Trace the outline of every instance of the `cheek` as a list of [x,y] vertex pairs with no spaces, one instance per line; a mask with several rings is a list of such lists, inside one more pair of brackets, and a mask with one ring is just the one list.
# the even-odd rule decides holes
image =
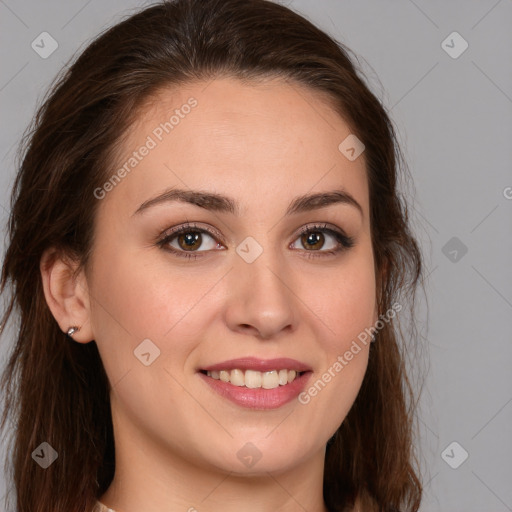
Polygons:
[[182,272],[170,271],[170,265],[144,263],[148,258],[143,255],[120,249],[108,257],[106,255],[94,270],[94,280],[91,293],[101,307],[96,308],[96,318],[102,322],[101,326],[118,323],[117,328],[126,330],[136,337],[153,337],[161,339],[191,311],[211,285],[207,275],[200,279],[194,279],[184,268]]
[[323,423],[318,425],[320,438],[328,431],[328,438],[335,432],[348,413],[356,398],[367,369],[370,346],[370,335],[364,331],[373,325],[375,306],[375,284],[373,272],[361,269],[360,272],[351,272],[345,275],[341,274],[337,280],[333,279],[328,292],[317,295],[317,301],[325,306],[318,315],[320,319],[315,323],[321,331],[316,334],[323,353],[322,365],[299,398],[299,402],[304,405],[308,415],[323,417]]
[[317,326],[323,326],[325,349],[329,354],[338,353],[347,350],[352,340],[356,339],[366,329],[372,326],[375,320],[376,300],[376,286],[372,258],[366,263],[359,261],[356,265],[347,265],[339,271],[333,271],[332,275],[318,283],[317,291],[313,294],[304,290],[303,294],[308,294],[310,302],[315,305],[313,309],[318,318]]
[[138,252],[119,248],[98,254],[91,291],[93,310],[92,319],[96,340],[107,370],[114,380],[129,369],[139,369],[140,363],[134,358],[134,352],[144,340],[149,339],[159,350],[156,366],[179,367],[204,336],[205,327],[209,324],[219,302],[215,285],[222,276],[198,271],[194,273],[186,268],[176,269],[163,258],[149,258]]
[[301,403],[321,409],[326,421],[325,426],[333,433],[346,416],[358,393],[367,368],[370,345],[370,334],[364,330],[373,326],[376,303],[376,287],[373,262],[370,252],[356,254],[326,280],[319,282],[318,291],[313,297],[310,292],[309,298],[316,304],[315,313],[317,317],[315,324],[319,330],[317,336],[323,355],[321,367],[302,395]]

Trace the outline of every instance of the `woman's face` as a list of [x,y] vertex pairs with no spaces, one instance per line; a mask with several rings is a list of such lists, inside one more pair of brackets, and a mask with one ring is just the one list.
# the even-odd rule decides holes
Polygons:
[[[349,126],[313,91],[278,80],[251,85],[225,78],[162,91],[147,106],[123,143],[109,182],[96,193],[100,201],[87,284],[91,300],[90,327],[112,386],[111,398],[117,450],[123,447],[133,460],[150,455],[156,460],[173,460],[240,473],[280,471],[323,456],[325,445],[343,421],[355,399],[366,371],[369,346],[356,338],[376,321],[376,286],[369,220],[369,196],[364,157],[350,150],[352,138],[339,147],[351,133]],[[353,247],[344,247],[345,237],[353,238]],[[293,370],[305,372],[293,380]],[[185,226],[180,234],[172,231]]]

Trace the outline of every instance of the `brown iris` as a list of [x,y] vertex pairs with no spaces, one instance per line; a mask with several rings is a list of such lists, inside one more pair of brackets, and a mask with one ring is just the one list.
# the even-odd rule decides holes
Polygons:
[[[301,240],[303,244],[306,248],[312,248],[316,250],[320,249],[323,245],[324,241],[324,237],[323,233],[319,232],[310,232],[302,235]],[[312,247],[316,245],[318,247]]]
[[178,236],[178,243],[181,248],[185,250],[195,250],[201,246],[202,240],[201,233],[195,232],[187,232]]

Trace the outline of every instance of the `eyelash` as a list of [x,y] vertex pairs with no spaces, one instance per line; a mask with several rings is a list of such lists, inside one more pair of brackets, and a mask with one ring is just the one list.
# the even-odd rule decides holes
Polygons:
[[[327,257],[332,256],[349,249],[355,245],[355,239],[333,229],[328,228],[326,224],[316,224],[312,226],[306,226],[301,229],[296,239],[301,237],[305,234],[320,232],[330,234],[340,245],[335,249],[327,251],[314,251],[304,249],[308,258]],[[204,256],[197,252],[179,251],[171,247],[166,247],[176,236],[186,233],[206,233],[215,238],[220,238],[219,234],[214,231],[207,228],[200,228],[193,224],[188,223],[178,227],[170,232],[166,233],[163,238],[157,241],[157,246],[178,256],[191,260],[195,260]],[[198,251],[201,252],[209,252],[207,251]]]

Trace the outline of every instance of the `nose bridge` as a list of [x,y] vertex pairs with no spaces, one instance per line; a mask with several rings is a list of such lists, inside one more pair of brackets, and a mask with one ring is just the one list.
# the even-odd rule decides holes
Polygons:
[[292,292],[293,286],[291,274],[286,268],[286,263],[278,251],[269,246],[265,247],[252,237],[248,237],[237,246],[233,269],[230,273],[230,300],[227,312],[227,322],[232,330],[246,331],[250,329],[255,330],[261,337],[268,338],[278,334],[283,329],[295,329],[298,316],[297,303]]

